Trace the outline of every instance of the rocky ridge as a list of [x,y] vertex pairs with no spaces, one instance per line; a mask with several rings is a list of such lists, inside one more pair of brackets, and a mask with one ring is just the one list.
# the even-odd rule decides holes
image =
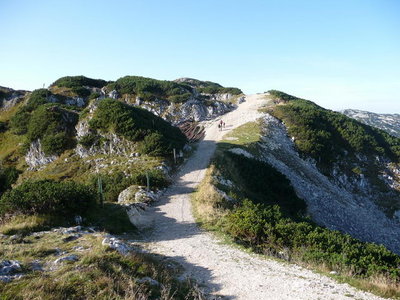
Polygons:
[[388,133],[400,138],[400,114],[379,114],[371,112],[353,109],[347,109],[340,111],[340,112],[347,116],[355,119],[365,124],[384,130]]

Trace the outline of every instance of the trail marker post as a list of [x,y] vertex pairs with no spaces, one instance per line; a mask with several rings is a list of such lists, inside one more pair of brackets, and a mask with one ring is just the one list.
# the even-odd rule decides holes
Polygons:
[[150,179],[148,171],[146,173],[147,187],[147,191],[150,191]]
[[102,208],[104,205],[104,201],[103,190],[101,177],[98,177],[98,187],[99,201]]

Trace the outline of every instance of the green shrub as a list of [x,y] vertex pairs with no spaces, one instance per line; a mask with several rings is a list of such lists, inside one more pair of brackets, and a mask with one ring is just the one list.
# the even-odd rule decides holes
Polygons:
[[86,213],[95,203],[95,192],[90,188],[84,185],[71,182],[57,182],[49,180],[43,180],[39,181],[27,181],[10,191],[4,193],[0,200],[0,215],[11,214],[25,214],[29,215],[42,213],[49,214],[72,215],[77,214],[81,215]]
[[239,95],[243,93],[240,89],[231,87],[226,87],[226,88],[219,85],[210,85],[212,86],[202,87],[197,89],[198,91],[198,92],[206,94],[222,94],[229,93],[235,95]]
[[277,171],[277,170],[267,163],[244,157],[244,156],[235,154],[226,150],[223,155],[219,155],[214,159],[214,163],[224,178],[230,178],[235,183],[235,187],[242,192],[238,192],[241,197],[249,198],[258,203],[274,205],[278,204],[285,213],[293,217],[297,217],[305,212],[306,206],[304,200],[298,198],[291,185],[289,180],[282,174]]
[[97,135],[92,133],[90,133],[86,135],[81,137],[78,142],[80,144],[87,149],[88,149],[93,145],[99,140],[100,136]]
[[284,216],[279,206],[273,206],[261,204],[255,204],[246,199],[242,204],[225,217],[223,221],[225,231],[240,241],[258,251],[278,255],[282,250],[286,251],[287,259],[291,258],[315,265],[324,265],[332,269],[347,272],[351,271],[355,276],[367,277],[381,274],[399,282],[400,271],[398,267],[400,263],[400,257],[386,249],[384,246],[371,243],[365,243],[337,231],[332,231],[318,226],[307,220],[296,222]]
[[74,127],[78,120],[77,114],[63,109],[59,105],[51,104],[46,105],[42,105],[32,112],[29,122],[27,136],[29,142],[32,142],[38,139],[42,140],[43,151],[47,154],[60,154],[67,149],[74,147],[75,143],[73,136]]
[[30,120],[30,116],[31,116],[26,107],[22,107],[17,111],[15,115],[11,117],[10,122],[10,128],[13,133],[20,135],[27,133],[28,129],[28,125]]
[[70,90],[73,90],[71,91],[77,94],[77,96],[84,98],[88,97],[91,93],[90,90],[87,89],[83,87],[74,87]]
[[11,188],[11,185],[15,183],[17,180],[20,173],[15,167],[8,167],[4,168],[0,168],[0,195],[7,190]]
[[299,98],[295,98],[297,97],[285,93],[277,90],[269,90],[268,92],[272,98],[273,100],[277,101],[281,101],[286,102],[298,99]]
[[67,149],[71,148],[75,145],[72,139],[68,136],[66,132],[59,132],[57,133],[44,135],[41,141],[42,149],[44,153],[51,154],[60,154],[66,150]]
[[48,90],[46,89],[37,89],[32,92],[28,100],[26,107],[27,110],[31,112],[41,105],[48,103],[47,99],[53,94]]
[[0,133],[5,132],[8,128],[8,123],[3,121],[0,121]]
[[162,143],[157,144],[162,147],[159,152],[166,153],[170,153],[173,148],[180,149],[185,145],[186,138],[182,133],[179,128],[170,125],[168,122],[146,110],[139,108],[130,106],[119,101],[107,98],[101,101],[90,123],[91,128],[101,130],[107,132],[113,131],[118,135],[122,136],[128,140],[136,142],[144,140],[146,136],[156,133],[162,135],[163,139]]
[[165,81],[148,78],[144,77],[136,76],[126,76],[119,79],[114,83],[109,86],[108,85],[108,89],[115,89],[121,94],[134,94],[148,101],[152,101],[156,98],[169,100],[173,102],[176,101],[182,101],[184,98],[176,96],[191,94],[191,89],[188,89],[186,85],[182,85],[176,82],[172,81]]
[[165,141],[163,136],[160,134],[155,132],[145,136],[143,140],[140,145],[139,149],[140,153],[145,154],[152,156],[162,156],[168,154],[164,152],[168,149],[168,148]]
[[107,84],[107,81],[99,79],[94,79],[83,76],[66,76],[60,78],[54,82],[51,86],[65,87],[68,88],[74,88],[87,86],[92,87],[102,88],[103,87]]
[[94,92],[90,94],[89,99],[90,100],[96,99],[100,97],[100,94],[98,92]]

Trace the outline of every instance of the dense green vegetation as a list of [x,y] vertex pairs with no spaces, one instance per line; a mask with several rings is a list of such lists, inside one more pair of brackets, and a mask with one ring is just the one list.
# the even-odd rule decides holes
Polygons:
[[39,89],[32,92],[25,106],[20,107],[16,113],[10,118],[9,126],[12,132],[19,135],[26,135],[28,144],[38,139],[41,139],[42,149],[47,154],[60,154],[65,150],[71,148],[75,145],[74,134],[74,127],[78,119],[78,115],[73,111],[66,109],[64,105],[57,103],[48,103],[48,98],[53,94],[46,89]]
[[279,119],[285,122],[288,128],[288,133],[295,138],[295,142],[299,150],[304,154],[309,155],[315,159],[323,166],[329,166],[334,162],[346,156],[360,154],[368,156],[385,156],[394,161],[399,161],[400,157],[400,139],[392,136],[381,130],[369,126],[336,112],[324,109],[309,101],[290,97],[290,101],[284,105],[278,105],[270,109],[270,113]]
[[0,121],[0,133],[1,133],[7,130],[8,128],[8,123],[3,121]]
[[265,163],[250,159],[243,160],[243,156],[227,151],[223,155],[219,155],[215,158],[214,163],[223,177],[232,179],[236,184],[237,191],[235,196],[242,198],[250,198],[257,203],[272,205],[279,204],[282,210],[287,214],[295,218],[305,212],[306,205],[304,201],[296,196],[296,194],[291,187],[290,183],[286,177],[277,171],[271,166]]
[[100,103],[90,123],[91,128],[102,130],[106,132],[113,131],[117,134],[133,142],[141,142],[142,146],[138,148],[145,154],[154,155],[166,155],[170,154],[173,148],[180,149],[185,145],[186,138],[178,128],[172,126],[167,122],[144,109],[130,106],[116,100],[110,99],[103,99]]
[[276,101],[281,102],[285,102],[298,99],[297,97],[293,96],[277,90],[269,90],[268,92],[273,100]]
[[94,79],[83,76],[66,76],[60,78],[54,82],[51,86],[65,87],[68,88],[81,88],[85,86],[101,88],[105,86],[108,82],[104,80],[100,79]]
[[10,191],[5,192],[0,199],[0,216],[7,214],[15,215],[22,214],[30,215],[35,214],[56,214],[64,216],[69,216],[77,214],[84,214],[95,204],[95,194],[92,189],[86,186],[72,182],[57,182],[49,180],[43,180],[41,181],[27,181]]
[[14,184],[18,178],[18,177],[20,173],[15,167],[6,167],[4,168],[0,167],[0,198],[2,194],[2,193],[11,188],[12,184]]
[[234,95],[238,95],[242,94],[242,91],[238,88],[229,87],[215,86],[207,86],[205,87],[197,88],[198,92],[208,94],[222,94],[229,93]]
[[36,109],[31,115],[28,125],[27,138],[29,143],[41,138],[42,148],[45,154],[60,154],[67,149],[74,147],[75,141],[73,137],[74,131],[74,127],[78,121],[78,117],[76,113],[60,108],[60,106],[52,104],[46,104],[48,105],[43,105]]
[[159,80],[137,76],[125,76],[112,83],[107,86],[109,90],[113,89],[117,90],[119,94],[131,94],[136,95],[147,101],[151,101],[156,99],[162,99],[177,103],[183,102],[187,100],[193,95],[193,86],[201,93],[207,93],[211,94],[216,93],[230,93],[237,95],[242,93],[241,89],[233,88],[226,88],[216,83],[191,79],[187,82],[180,82]]
[[151,101],[157,99],[155,98],[168,100],[172,102],[181,102],[187,100],[191,95],[191,88],[185,85],[180,84],[172,81],[166,81],[137,76],[126,76],[117,80],[116,82],[109,85],[108,88],[117,90],[121,94],[133,94],[138,96],[147,101]]
[[203,81],[191,78],[188,78],[184,81],[180,83],[182,84],[186,84],[197,89],[198,92],[208,94],[225,93],[229,93],[234,95],[238,95],[243,93],[240,89],[231,87],[224,87],[221,85],[217,83],[209,81]]

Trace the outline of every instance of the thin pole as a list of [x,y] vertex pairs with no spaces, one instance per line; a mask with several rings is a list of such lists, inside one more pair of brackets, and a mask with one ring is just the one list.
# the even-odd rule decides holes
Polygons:
[[104,204],[103,194],[103,190],[101,177],[98,177],[98,185],[99,201],[102,208]]
[[150,191],[150,179],[148,171],[146,171],[147,186],[147,191]]

